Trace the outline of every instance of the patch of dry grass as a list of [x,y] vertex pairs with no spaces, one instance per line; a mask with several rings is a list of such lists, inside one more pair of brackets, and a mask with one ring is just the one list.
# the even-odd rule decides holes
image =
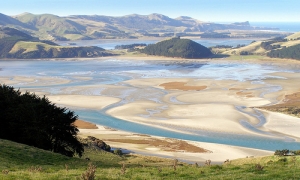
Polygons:
[[127,143],[134,144],[143,144],[156,147],[161,149],[162,150],[167,151],[171,151],[175,152],[178,151],[182,151],[196,153],[203,153],[210,152],[207,150],[194,145],[190,144],[185,141],[172,139],[168,139],[164,140],[152,138],[147,138],[145,139],[108,139],[108,141],[115,142]]
[[188,83],[184,82],[167,82],[169,83],[165,83],[158,85],[164,87],[164,89],[169,90],[181,90],[185,91],[194,90],[198,91],[203,90],[207,88],[207,86],[191,86],[185,85]]
[[51,48],[56,47],[57,46],[52,46],[44,43],[38,42],[34,42],[20,41],[16,43],[9,53],[15,53],[22,49],[26,50],[22,53],[26,53],[29,52],[36,51],[38,50],[38,46],[39,46],[43,47],[46,51],[50,49]]

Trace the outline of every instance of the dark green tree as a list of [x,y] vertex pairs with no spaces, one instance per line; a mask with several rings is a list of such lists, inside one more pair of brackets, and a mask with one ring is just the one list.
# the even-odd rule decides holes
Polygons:
[[78,130],[73,124],[78,117],[74,113],[66,108],[59,107],[49,101],[45,96],[41,98],[33,93],[27,92],[23,94],[18,90],[14,90],[14,88],[6,85],[0,85],[0,114],[1,114],[0,138],[6,139],[48,150],[68,156],[73,156],[77,153],[80,157],[84,150],[82,144],[78,141],[76,136],[78,132]]
[[267,54],[269,57],[276,58],[282,58],[295,59],[300,60],[300,44],[299,44],[297,45],[296,45],[288,47],[283,47],[282,49],[272,50]]

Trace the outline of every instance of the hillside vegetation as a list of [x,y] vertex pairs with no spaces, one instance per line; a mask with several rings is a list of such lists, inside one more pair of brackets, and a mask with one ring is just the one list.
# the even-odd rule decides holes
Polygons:
[[276,58],[280,58],[295,59],[300,60],[300,44],[293,46],[291,46],[289,47],[276,50],[272,50],[267,54],[269,57]]
[[40,40],[29,35],[13,28],[4,27],[6,28],[0,28],[0,58],[13,58],[26,59],[49,58],[63,58],[86,57],[95,57],[113,55],[107,52],[103,49],[99,47],[94,46],[88,47],[72,47],[60,46],[53,42],[45,40]]
[[[221,49],[223,54],[234,55],[259,55],[268,56],[274,58],[283,58],[296,59],[300,59],[299,51],[300,39],[296,38],[297,36],[298,38],[299,33],[296,33],[292,35],[284,38],[280,37],[267,40],[259,41],[255,41],[250,44],[249,45],[237,48],[233,48]],[[213,51],[218,51],[218,49],[216,50]]]
[[172,39],[162,41],[155,44],[149,45],[142,50],[140,51],[142,52],[149,55],[162,56],[172,57],[191,58],[204,58],[208,57],[212,55],[211,51],[207,48],[191,40],[185,39],[176,38],[172,38]]
[[[241,159],[229,161],[221,165],[209,165],[187,164],[179,162],[175,160],[144,156],[122,155],[121,156],[111,153],[86,147],[82,158],[75,157],[71,158],[58,154],[42,150],[22,144],[0,139],[0,179],[36,179],[40,180],[59,179],[83,179],[88,176],[92,179],[171,179],[247,179],[258,179],[262,180],[277,179],[297,179],[300,175],[300,158],[297,156],[288,157],[280,156],[273,156]],[[89,158],[89,160],[84,159]]]
[[299,40],[300,38],[300,32],[296,32],[298,33],[295,33],[291,35],[286,37],[286,39],[291,40]]
[[[76,34],[80,34],[86,30],[87,29],[83,26],[77,23],[67,19],[54,15],[50,14],[46,14],[36,15],[29,13],[25,13],[15,17],[15,19],[19,20],[21,22],[38,30],[36,33],[38,36],[44,39],[54,38],[57,40],[67,40],[67,38],[63,36],[67,35]],[[85,39],[83,35],[81,39]]]

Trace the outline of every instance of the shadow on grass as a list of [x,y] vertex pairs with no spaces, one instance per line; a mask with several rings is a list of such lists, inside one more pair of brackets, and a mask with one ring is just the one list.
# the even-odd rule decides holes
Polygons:
[[215,54],[210,57],[211,58],[216,58],[217,59],[229,57],[231,55],[223,54]]

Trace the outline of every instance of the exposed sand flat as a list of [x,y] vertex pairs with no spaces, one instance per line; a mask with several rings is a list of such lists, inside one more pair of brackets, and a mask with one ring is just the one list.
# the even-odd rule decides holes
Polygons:
[[120,101],[120,99],[111,97],[98,96],[94,96],[76,95],[48,95],[49,100],[54,103],[65,106],[81,108],[97,109],[101,109],[109,105]]
[[12,77],[0,77],[0,82],[1,84],[12,85],[25,84],[29,84],[32,86],[37,86],[52,85],[65,84],[70,82],[70,80],[61,78],[47,77],[33,77],[16,76]]
[[185,103],[190,103],[194,104],[199,103],[207,104],[212,103],[220,104],[221,103],[225,104],[240,105],[251,107],[256,106],[261,106],[270,103],[270,101],[266,99],[258,97],[243,97],[236,94],[231,94],[230,92],[229,94],[227,90],[209,90],[211,91],[192,92],[194,93],[182,94],[177,96],[177,100],[178,100]]
[[264,110],[261,110],[266,113],[265,114],[268,120],[264,127],[270,129],[274,131],[282,134],[286,134],[296,138],[299,142],[300,140],[300,133],[299,129],[300,125],[300,118],[299,118],[281,113],[276,112],[272,112]]
[[264,81],[267,83],[272,84],[276,84],[282,86],[282,91],[281,91],[275,94],[278,95],[285,95],[294,93],[300,91],[300,80],[299,82],[300,77],[300,73],[280,72],[282,73],[274,73],[271,75],[283,77],[286,79],[268,79]]
[[[269,135],[258,133],[242,126],[240,121],[245,120],[251,124],[259,124],[261,121],[254,116],[250,116],[248,113],[253,114],[257,113],[250,107],[259,107],[278,102],[278,97],[282,96],[290,91],[295,91],[298,87],[292,87],[284,88],[300,78],[299,74],[285,73],[273,74],[283,78],[271,78],[264,81],[267,83],[253,83],[246,81],[222,80],[198,80],[186,78],[158,79],[136,79],[125,82],[135,87],[143,88],[150,87],[159,88],[163,87],[168,93],[162,97],[162,103],[157,103],[150,101],[135,101],[110,109],[107,113],[115,117],[125,120],[181,132],[189,133],[190,130],[200,130],[224,133],[249,134],[264,136],[269,136]],[[290,133],[281,130],[279,132],[278,128],[281,129],[280,125],[277,127],[266,125],[258,129],[268,132],[276,132],[283,134],[296,139],[300,138],[292,129]],[[277,118],[273,116],[266,116],[267,122]],[[200,90],[192,88],[201,85],[207,87]],[[247,107],[241,112],[236,106]],[[274,90],[282,87],[288,91]],[[282,123],[285,123],[285,118],[283,118]],[[299,80],[296,84],[300,86]],[[191,88],[187,91],[186,87]]]
[[[123,119],[128,121],[137,122],[149,125],[156,126],[168,129],[172,129],[171,126],[177,126],[186,129],[186,133],[188,133],[189,129],[197,130],[213,131],[226,133],[238,133],[243,134],[246,130],[240,125],[239,120],[248,118],[253,121],[257,121],[254,118],[248,117],[238,112],[233,106],[229,105],[200,104],[192,105],[170,105],[166,110],[162,110],[162,112],[159,112],[159,106],[152,102],[135,102],[120,106],[112,109],[106,112],[118,118]],[[153,111],[157,110],[158,112],[154,114],[151,114],[151,110]],[[164,121],[160,121],[163,117]]]

